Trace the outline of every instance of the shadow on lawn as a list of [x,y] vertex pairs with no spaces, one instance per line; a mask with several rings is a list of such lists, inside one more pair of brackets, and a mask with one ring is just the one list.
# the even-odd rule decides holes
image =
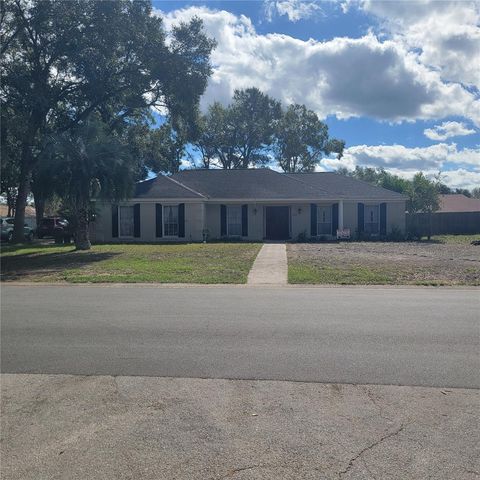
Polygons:
[[93,263],[97,263],[117,256],[119,253],[110,252],[98,253],[86,251],[76,251],[73,249],[69,251],[41,254],[36,253],[14,256],[1,257],[1,277],[2,281],[21,280],[26,277],[41,277],[59,273],[66,269],[85,267]]

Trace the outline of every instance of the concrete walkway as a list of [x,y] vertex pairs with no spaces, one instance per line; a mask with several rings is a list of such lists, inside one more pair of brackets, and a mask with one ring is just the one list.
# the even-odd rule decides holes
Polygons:
[[253,285],[283,285],[287,284],[287,277],[288,273],[286,249],[286,245],[283,243],[265,243],[257,256],[252,268],[249,273],[247,283]]

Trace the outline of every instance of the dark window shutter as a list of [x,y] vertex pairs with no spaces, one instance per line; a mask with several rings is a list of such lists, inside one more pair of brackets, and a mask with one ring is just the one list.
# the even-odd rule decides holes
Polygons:
[[133,208],[134,210],[134,237],[138,238],[141,236],[140,223],[140,204],[135,204]]
[[337,235],[338,223],[338,219],[339,207],[338,203],[336,203],[332,205],[332,235],[336,236]]
[[310,206],[311,220],[311,235],[312,237],[317,235],[317,207],[315,204],[311,204]]
[[221,205],[220,208],[220,235],[222,236],[226,236],[227,234],[227,216],[226,205]]
[[244,237],[248,236],[248,205],[242,205],[242,236],[244,236]]
[[118,215],[118,205],[112,205],[112,238],[118,238],[119,234]]
[[358,203],[357,212],[357,229],[360,234],[364,231],[364,204],[362,203]]
[[182,238],[185,237],[185,204],[183,203],[178,205],[178,223],[179,221],[178,230],[178,236]]
[[381,203],[380,206],[380,234],[382,235],[386,235],[387,233],[387,204],[385,203]]
[[156,237],[158,238],[163,236],[163,227],[162,223],[163,219],[162,217],[163,213],[162,205],[161,204],[157,204],[155,205],[156,209],[155,213],[156,217]]

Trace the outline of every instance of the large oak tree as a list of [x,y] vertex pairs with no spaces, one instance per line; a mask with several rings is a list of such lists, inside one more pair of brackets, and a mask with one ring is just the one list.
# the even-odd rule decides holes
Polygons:
[[15,218],[14,241],[22,241],[25,208],[33,170],[45,155],[43,153],[53,138],[74,128],[93,113],[98,113],[104,122],[114,128],[116,122],[127,121],[152,107],[162,108],[164,112],[172,117],[188,117],[197,110],[198,101],[205,88],[211,69],[208,57],[215,43],[204,35],[200,19],[194,19],[188,24],[181,24],[168,34],[164,30],[161,18],[153,15],[150,2],[146,0],[120,0],[105,2],[94,0],[5,0],[1,3],[0,24],[2,56],[1,100],[13,117],[2,119],[8,123],[14,119],[21,122],[23,128],[16,131],[20,152],[18,156],[18,186]]

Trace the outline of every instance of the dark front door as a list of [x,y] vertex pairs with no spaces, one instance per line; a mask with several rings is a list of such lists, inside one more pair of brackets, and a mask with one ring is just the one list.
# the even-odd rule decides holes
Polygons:
[[273,207],[266,207],[266,238],[270,240],[285,240],[289,238],[289,207],[285,206],[277,206]]

